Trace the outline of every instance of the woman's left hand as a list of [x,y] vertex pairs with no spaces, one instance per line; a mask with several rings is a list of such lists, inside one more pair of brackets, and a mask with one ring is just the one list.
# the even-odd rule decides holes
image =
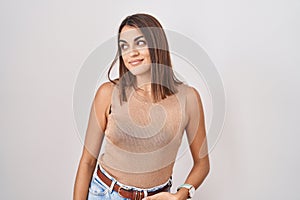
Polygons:
[[142,200],[177,200],[177,196],[174,194],[167,192],[161,192],[159,193],[158,193],[154,195],[143,198]]

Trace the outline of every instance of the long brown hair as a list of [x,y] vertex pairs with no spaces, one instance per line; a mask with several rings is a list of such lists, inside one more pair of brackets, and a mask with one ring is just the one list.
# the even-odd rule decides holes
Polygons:
[[[139,28],[143,34],[149,47],[149,51],[151,60],[151,91],[153,95],[155,102],[165,98],[170,95],[177,93],[176,85],[183,83],[175,77],[172,67],[168,44],[166,36],[164,31],[161,25],[157,19],[152,16],[148,14],[139,13],[134,15],[128,16],[123,20],[119,28],[118,33],[118,40],[119,42],[121,32],[123,27],[127,25],[132,27]],[[136,80],[136,76],[131,73],[126,67],[123,60],[120,47],[118,43],[118,51],[115,58],[112,63],[109,69],[108,74],[108,79],[115,84],[117,84],[115,80],[119,80],[118,84],[120,89],[120,100],[127,101],[126,88],[131,86],[137,88]],[[119,59],[119,78],[114,80],[110,79],[110,73],[113,66]]]

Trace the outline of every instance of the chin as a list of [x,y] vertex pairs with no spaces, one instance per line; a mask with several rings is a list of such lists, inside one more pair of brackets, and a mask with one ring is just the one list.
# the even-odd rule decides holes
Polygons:
[[146,64],[148,65],[141,65],[133,67],[129,70],[133,75],[141,75],[146,73],[150,73],[151,68],[150,64]]

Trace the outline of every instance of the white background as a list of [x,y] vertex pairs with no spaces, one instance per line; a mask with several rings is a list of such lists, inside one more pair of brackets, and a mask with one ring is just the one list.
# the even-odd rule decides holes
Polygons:
[[[295,200],[300,198],[299,190],[300,164],[298,142],[300,138],[299,133],[298,113],[300,109],[299,79],[300,13],[300,2],[296,0],[228,0],[176,1],[172,0],[158,1],[56,1],[35,0],[21,1],[0,1],[0,23],[1,27],[0,48],[0,89],[1,93],[0,104],[0,194],[0,198],[8,200],[23,199],[72,199],[73,187],[78,164],[81,155],[82,147],[74,122],[72,107],[73,90],[77,75],[83,62],[94,49],[117,32],[118,25],[125,16],[139,12],[145,12],[153,15],[159,19],[164,27],[181,33],[193,39],[203,47],[216,66],[223,80],[227,101],[227,113],[223,131],[220,140],[210,155],[211,172],[197,191],[195,199],[208,200],[247,200],[284,199]],[[174,172],[175,181],[174,187],[183,182],[188,172],[192,160],[188,154],[176,164]]]

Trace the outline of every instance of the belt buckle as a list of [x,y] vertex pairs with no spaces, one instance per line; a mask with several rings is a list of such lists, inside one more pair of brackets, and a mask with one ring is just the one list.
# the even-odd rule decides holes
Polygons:
[[119,186],[118,191],[118,193],[121,197],[125,198],[127,197],[125,197],[120,194],[120,190],[123,188],[125,190],[127,189],[121,186]]
[[[134,193],[134,199],[132,200],[141,200],[142,198],[142,194],[140,194],[144,191],[133,190],[132,192]],[[118,193],[121,197],[126,198],[128,197],[124,197],[124,196],[120,194],[120,190],[123,188],[125,190],[129,190],[124,187],[120,186],[119,185],[118,192]]]

